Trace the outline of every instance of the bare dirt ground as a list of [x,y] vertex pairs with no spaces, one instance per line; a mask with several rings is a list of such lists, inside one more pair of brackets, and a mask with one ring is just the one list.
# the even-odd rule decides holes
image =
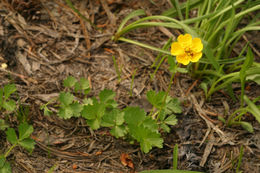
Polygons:
[[[0,53],[1,57],[0,61],[8,64],[8,69],[0,71],[0,86],[11,82],[17,85],[19,102],[30,110],[27,119],[34,128],[33,137],[37,143],[34,151],[30,154],[18,146],[7,159],[11,162],[14,173],[22,172],[35,173],[47,172],[51,169],[55,172],[73,173],[94,172],[138,172],[143,170],[172,168],[172,156],[173,148],[176,142],[179,146],[178,169],[208,172],[235,172],[241,145],[245,146],[241,169],[245,172],[256,173],[260,172],[260,126],[250,113],[244,118],[253,125],[255,133],[251,134],[239,127],[227,128],[216,116],[227,116],[239,107],[239,103],[233,102],[224,91],[215,93],[210,101],[205,101],[204,93],[199,87],[200,81],[183,74],[177,75],[175,82],[170,92],[171,96],[178,97],[182,102],[184,114],[178,115],[178,125],[174,126],[169,134],[163,134],[165,143],[162,149],[155,148],[147,154],[142,153],[138,145],[131,145],[126,141],[112,137],[106,128],[94,131],[87,127],[83,118],[63,120],[54,115],[45,117],[40,107],[63,90],[62,80],[70,75],[77,78],[84,77],[90,80],[92,90],[90,95],[95,96],[104,88],[111,89],[116,92],[116,99],[122,108],[132,104],[138,105],[146,109],[149,105],[143,98],[148,90],[153,89],[158,91],[167,89],[170,78],[166,62],[158,71],[154,80],[150,81],[150,74],[154,71],[150,67],[158,53],[136,46],[121,42],[114,43],[111,39],[122,19],[133,10],[144,9],[151,15],[159,14],[171,6],[168,0],[139,1],[135,0],[130,1],[116,0],[98,0],[72,1],[77,9],[94,23],[103,30],[96,30],[87,22],[81,18],[61,0],[50,1],[46,0],[5,0],[0,2]],[[127,37],[161,47],[165,44],[169,37],[180,35],[181,30],[165,30],[165,28],[150,28],[137,30],[128,34]],[[248,33],[237,48],[238,52],[246,43],[246,39],[252,40],[251,46],[255,48],[255,56],[259,61],[259,38],[253,37],[256,33]],[[246,94],[253,98],[260,95],[259,85],[248,82]],[[118,64],[122,69],[122,82],[118,83],[112,56],[116,58]],[[123,165],[120,158],[123,154],[128,154],[133,165],[133,169]],[[5,134],[1,132],[0,147],[3,152],[10,144],[6,141]],[[129,95],[132,74],[136,70],[133,89],[133,97]],[[18,121],[15,116],[10,116],[10,126],[15,127]],[[239,97],[240,91],[240,85],[233,85],[234,89]],[[1,112],[0,117],[4,118],[5,112]],[[51,107],[55,113],[55,103]]]

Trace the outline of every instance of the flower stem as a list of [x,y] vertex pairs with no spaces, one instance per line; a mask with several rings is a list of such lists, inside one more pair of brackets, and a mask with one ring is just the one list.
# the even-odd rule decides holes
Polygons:
[[5,159],[6,158],[14,147],[17,147],[15,146],[19,143],[16,143],[12,145],[4,155]]
[[[171,76],[170,83],[169,83],[167,91],[163,101],[163,106],[161,106],[160,110],[158,115],[159,115],[160,115],[161,112],[164,106],[166,106],[166,100],[168,96],[173,82],[176,72],[176,70],[179,65],[179,63],[178,63],[175,70],[173,70],[173,72]],[[156,120],[158,121],[159,116],[156,117],[158,118]]]

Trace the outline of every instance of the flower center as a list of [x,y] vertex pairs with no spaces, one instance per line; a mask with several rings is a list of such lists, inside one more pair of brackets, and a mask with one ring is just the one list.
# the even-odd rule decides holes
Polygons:
[[189,56],[193,56],[193,53],[190,48],[185,48],[185,53]]

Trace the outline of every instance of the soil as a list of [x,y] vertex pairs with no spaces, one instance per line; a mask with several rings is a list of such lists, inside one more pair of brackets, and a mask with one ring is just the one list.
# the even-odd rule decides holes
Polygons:
[[[245,172],[256,173],[260,172],[260,124],[248,113],[244,118],[253,125],[254,133],[249,133],[239,126],[233,127],[227,127],[222,122],[218,120],[218,116],[226,117],[240,106],[238,101],[234,101],[223,91],[216,92],[209,101],[205,100],[204,92],[199,86],[201,81],[184,74],[178,74],[170,91],[170,95],[179,98],[182,102],[183,114],[178,115],[178,125],[171,127],[171,132],[167,134],[162,134],[164,141],[163,149],[154,148],[147,154],[142,153],[138,144],[132,144],[122,139],[116,139],[109,134],[109,129],[103,128],[96,131],[91,130],[80,117],[67,120],[60,119],[56,115],[57,109],[54,102],[49,108],[55,113],[51,116],[44,116],[40,107],[64,89],[62,81],[69,75],[79,78],[83,77],[88,79],[91,83],[91,91],[90,96],[97,96],[100,91],[106,88],[116,92],[116,99],[121,108],[131,105],[137,105],[149,111],[149,105],[144,97],[148,90],[166,91],[170,80],[170,75],[167,69],[167,63],[163,64],[156,74],[154,80],[150,81],[150,75],[155,70],[150,67],[157,56],[156,52],[123,42],[113,42],[111,39],[122,20],[125,16],[134,10],[143,9],[150,15],[160,14],[170,7],[170,1],[164,0],[125,1],[121,0],[72,1],[77,9],[101,29],[96,29],[86,22],[63,1],[34,0],[5,0],[0,2],[0,62],[8,64],[8,69],[0,71],[0,87],[10,82],[15,83],[18,90],[17,96],[23,110],[28,107],[30,111],[26,117],[28,122],[34,126],[33,138],[37,142],[34,151],[30,154],[22,148],[16,147],[7,158],[11,165],[14,173],[26,172],[30,173],[53,172],[75,173],[92,172],[104,173],[109,172],[138,172],[143,170],[168,169],[173,168],[173,149],[175,144],[179,145],[178,169],[208,172],[235,172],[242,145],[244,152],[242,159],[241,170]],[[162,47],[171,36],[175,37],[180,34],[182,30],[177,30],[152,27],[154,28],[139,29],[124,35],[132,39],[147,43],[157,47]],[[239,52],[248,40],[252,40],[251,45],[254,49],[255,58],[259,62],[259,37],[252,36],[260,33],[250,32],[243,37],[236,48]],[[260,86],[252,82],[247,84],[246,94],[252,99],[260,95]],[[121,82],[118,82],[112,56],[116,58],[118,65],[122,69]],[[0,146],[3,151],[10,146],[5,137],[5,132],[1,132]],[[18,120],[16,116],[9,115],[9,123],[11,127],[16,127]],[[132,74],[136,71],[133,88],[133,96],[128,95],[131,88]],[[238,99],[240,92],[240,85],[234,83],[233,88]],[[124,155],[132,165],[124,165],[121,160]],[[7,112],[1,112],[0,115],[2,119]]]

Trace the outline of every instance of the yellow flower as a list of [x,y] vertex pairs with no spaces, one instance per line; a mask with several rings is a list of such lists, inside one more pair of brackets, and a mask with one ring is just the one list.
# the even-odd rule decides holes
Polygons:
[[196,38],[192,39],[192,36],[189,34],[182,35],[182,34],[178,36],[177,41],[178,42],[173,42],[171,46],[171,54],[175,56],[176,56],[177,63],[178,62],[184,65],[186,65],[190,63],[191,62],[196,62],[202,57],[202,53],[203,45],[200,38]]

